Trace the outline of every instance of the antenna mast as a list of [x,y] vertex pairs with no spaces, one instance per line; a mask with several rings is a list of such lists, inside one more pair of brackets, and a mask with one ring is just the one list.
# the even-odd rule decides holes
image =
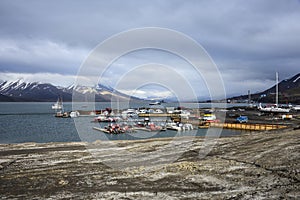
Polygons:
[[278,72],[276,72],[276,105],[278,105]]

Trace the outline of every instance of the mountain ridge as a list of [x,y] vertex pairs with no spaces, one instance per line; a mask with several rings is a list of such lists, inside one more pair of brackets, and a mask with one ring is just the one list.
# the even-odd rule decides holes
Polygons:
[[[278,88],[279,92],[278,93],[279,99],[278,99],[280,104],[285,104],[289,103],[300,104],[300,73],[298,73],[290,78],[286,79],[283,80],[278,83]],[[276,84],[273,85],[273,86],[268,89],[264,90],[264,91],[253,94],[251,94],[251,100],[256,102],[271,103],[275,103],[276,89]],[[236,96],[228,99],[238,101],[244,101],[248,99],[248,95],[239,95],[241,96]]]
[[[59,96],[65,101],[68,102],[72,101],[73,94],[75,94],[78,99],[85,99],[87,95],[85,94],[95,94],[95,101],[108,102],[112,101],[113,98],[116,98],[120,101],[136,100],[137,101],[145,101],[139,98],[130,96],[113,89],[111,87],[99,84],[94,87],[82,86],[73,84],[67,87],[55,86],[49,83],[33,82],[27,82],[21,79],[14,81],[0,81],[0,102],[55,102]],[[290,78],[280,81],[278,85],[279,91],[279,103],[289,103],[300,104],[300,72]],[[266,90],[251,95],[251,100],[255,102],[275,103],[276,83],[273,86]],[[248,95],[240,95],[227,99],[240,102],[244,102],[248,99]]]
[[135,97],[132,97],[117,91],[110,87],[99,84],[97,86],[93,87],[73,85],[67,87],[55,86],[49,83],[33,82],[27,82],[21,79],[14,81],[4,81],[0,82],[0,101],[5,102],[51,102],[56,101],[59,97],[68,102],[72,101],[73,94],[80,99],[84,99],[91,94],[95,95],[95,101],[108,102],[114,97],[121,101],[136,100],[141,100]]

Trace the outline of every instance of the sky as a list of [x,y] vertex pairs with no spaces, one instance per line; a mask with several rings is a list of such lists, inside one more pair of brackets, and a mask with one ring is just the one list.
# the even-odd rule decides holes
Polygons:
[[[224,83],[224,88],[227,96],[247,94],[248,89],[253,93],[267,89],[275,84],[275,72],[279,72],[280,80],[289,78],[299,73],[300,59],[300,0],[254,0],[250,1],[238,0],[187,0],[156,0],[152,1],[140,0],[99,0],[95,1],[47,0],[42,1],[34,0],[21,1],[17,0],[0,0],[0,80],[13,80],[22,78],[27,81],[49,82],[55,85],[66,86],[71,85],[75,80],[80,69],[93,51],[99,44],[117,34],[134,29],[148,27],[160,27],[177,31],[191,38],[200,45],[215,64],[221,76],[220,81]],[[112,63],[103,75],[96,74],[101,82],[116,88],[123,92],[142,97],[167,96],[175,93],[170,88],[177,86],[178,90],[185,90],[180,81],[172,81],[173,76],[162,70],[155,73],[150,69],[159,69],[147,64],[158,63],[154,66],[166,66],[175,70],[192,88],[196,95],[206,99],[209,94],[208,87],[204,77],[194,72],[190,64],[184,61],[179,57],[170,53],[157,50],[141,50],[124,55]],[[165,85],[151,84],[143,84],[138,81],[146,76],[154,76],[161,80],[166,80]],[[174,45],[183,45],[176,41],[169,41]],[[141,70],[134,70],[139,66],[143,66]],[[126,81],[121,78],[128,74]],[[133,69],[135,75],[129,74]]]

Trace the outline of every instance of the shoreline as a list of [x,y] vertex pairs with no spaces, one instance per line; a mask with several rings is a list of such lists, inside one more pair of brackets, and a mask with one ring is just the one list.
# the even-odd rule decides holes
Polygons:
[[[159,138],[143,140],[125,141],[113,141],[112,144],[105,141],[99,141],[91,143],[76,142],[64,143],[34,143],[0,144],[0,190],[3,199],[20,198],[36,198],[41,199],[50,198],[55,199],[59,198],[94,199],[104,198],[151,199],[171,198],[206,199],[241,198],[245,199],[262,198],[276,199],[285,198],[300,198],[300,175],[299,171],[300,165],[299,161],[300,155],[300,130],[286,130],[284,131],[264,131],[226,137],[216,138],[216,144],[206,156],[199,157],[201,150],[205,149],[205,137],[196,137],[186,146],[190,138],[179,138],[173,146],[169,147],[170,138]],[[178,153],[178,158],[169,163],[168,159]]]
[[[189,138],[202,139],[210,136],[198,136],[197,135],[193,136],[187,136],[167,137],[147,138],[146,139],[126,140],[121,139],[113,140],[108,140],[110,139],[105,140],[101,140],[97,139],[97,140],[91,142],[85,141],[77,141],[57,142],[30,142],[4,143],[0,143],[0,152],[3,145],[10,145],[8,146],[15,145],[19,145],[26,144],[30,145],[37,144],[45,145],[56,144],[83,144],[81,145],[87,144],[91,144],[101,142],[138,142],[145,141],[143,142],[152,141],[167,141],[171,140],[175,138],[182,138],[182,139],[186,138],[191,139]],[[209,137],[212,138],[216,138],[214,139],[222,138],[239,137],[248,135],[259,134],[275,134],[279,132],[283,133],[296,130],[298,130],[291,127],[286,127],[288,128],[269,130],[256,131],[252,130],[247,130],[231,129],[234,131],[240,132],[240,134],[226,135],[215,136],[211,136]],[[210,127],[213,129],[218,129],[218,127]],[[224,127],[222,130],[225,129]]]

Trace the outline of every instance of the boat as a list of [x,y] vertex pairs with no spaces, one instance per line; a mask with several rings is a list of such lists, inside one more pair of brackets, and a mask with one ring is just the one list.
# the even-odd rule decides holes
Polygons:
[[275,104],[268,105],[265,107],[263,107],[261,103],[260,103],[258,107],[259,111],[267,113],[286,113],[290,112],[291,109],[289,108],[283,108],[279,107],[278,100],[278,72],[276,72],[276,97]]
[[160,101],[156,101],[154,102],[150,102],[149,105],[161,105],[161,102]]
[[70,117],[73,118],[79,117],[80,115],[81,114],[77,111],[71,111],[70,113]]
[[55,110],[62,110],[63,109],[63,105],[62,100],[61,98],[58,98],[57,102],[52,105],[52,109]]
[[118,124],[113,123],[109,124],[110,125],[103,127],[105,128],[93,127],[94,131],[95,130],[101,131],[108,134],[119,134],[130,133],[135,131],[133,127],[131,125],[123,124]]
[[121,113],[121,115],[123,119],[133,118],[137,118],[138,116],[137,111],[134,109],[128,109],[124,111]]
[[109,134],[110,132],[106,129],[105,128],[93,127],[93,129],[99,131]]
[[151,123],[149,118],[145,118],[144,121],[144,123],[138,122],[138,123],[134,125],[134,129],[137,130],[152,132],[153,131],[166,131],[166,128],[163,126],[156,125],[156,124],[152,122]]
[[288,113],[290,112],[290,108],[284,108],[278,107],[278,104],[265,105],[267,106],[263,107],[261,103],[260,103],[258,107],[259,111],[267,113]]
[[202,120],[204,122],[212,123],[213,122],[219,122],[219,121],[216,117],[216,115],[211,112],[206,112],[202,118],[199,119]]
[[62,118],[67,118],[71,117],[70,114],[71,113],[65,112],[60,111],[55,113],[55,117]]
[[98,116],[94,118],[93,122],[115,122],[120,120],[120,118],[118,117],[111,117],[107,115],[103,114],[102,114],[98,115]]
[[300,105],[296,105],[291,108],[296,111],[300,111]]
[[181,118],[185,119],[189,119],[189,118],[191,114],[189,111],[184,110],[183,109],[179,115]]
[[186,123],[185,124],[178,122],[177,123],[173,122],[168,122],[170,123],[166,123],[166,129],[170,130],[179,131],[184,131],[193,130],[193,128],[192,124]]

